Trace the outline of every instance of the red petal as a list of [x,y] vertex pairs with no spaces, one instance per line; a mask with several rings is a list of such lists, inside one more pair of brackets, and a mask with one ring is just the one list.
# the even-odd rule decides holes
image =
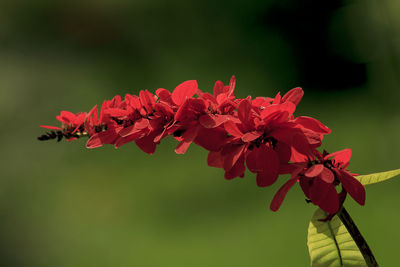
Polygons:
[[293,103],[289,102],[286,102],[286,103],[268,106],[261,112],[261,116],[264,120],[266,118],[273,113],[278,112],[286,112],[290,115],[292,115],[294,112],[296,108],[296,107]]
[[281,102],[281,97],[282,99],[280,92],[278,92],[272,103],[274,105],[280,104]]
[[104,114],[107,107],[107,100],[106,100],[104,101],[103,101],[100,111],[99,123],[105,123],[105,114]]
[[120,105],[121,103],[121,96],[119,95],[115,95],[117,96],[114,96],[112,100],[109,101],[110,105],[110,106],[115,107]]
[[216,100],[217,104],[217,105],[221,105],[219,106],[220,108],[224,105],[222,105],[223,103],[226,104],[225,102],[228,102],[229,101],[226,94],[225,93],[221,93],[223,94],[218,95],[215,100]]
[[315,132],[312,130],[305,128],[301,128],[301,130],[304,134],[304,135],[307,139],[308,143],[313,146],[318,147],[321,145],[321,140],[322,142],[323,135]]
[[332,131],[330,129],[317,120],[313,118],[304,116],[300,116],[295,119],[294,122],[299,124],[303,127],[311,130],[317,133],[324,134],[328,134]]
[[279,174],[279,168],[280,162],[279,158],[277,154],[274,150],[264,145],[259,149],[256,165],[257,165],[257,169],[261,169],[261,172],[258,172],[257,179],[257,185],[261,187],[268,186],[275,182]]
[[250,142],[258,138],[262,135],[262,133],[255,131],[251,131],[253,132],[248,132],[244,134],[241,138],[244,142]]
[[289,179],[277,192],[274,197],[270,205],[270,209],[273,211],[277,211],[281,205],[285,197],[289,190],[297,181],[297,179]]
[[207,93],[203,93],[201,96],[201,98],[213,104],[214,105],[218,105],[218,103],[215,97],[209,93],[205,92]]
[[88,114],[88,116],[87,117],[91,119],[92,125],[93,127],[93,125],[97,125],[98,123],[98,112],[97,105],[95,105]]
[[265,109],[265,107],[269,106],[271,104],[267,101],[266,101],[264,97],[257,97],[252,100],[252,105],[256,110],[261,111]]
[[201,146],[207,150],[210,151],[217,151],[221,149],[221,146],[225,144],[227,139],[227,135],[224,129],[218,128],[214,128],[210,129],[201,127],[194,141],[196,144]]
[[261,172],[257,173],[256,182],[257,182],[257,186],[262,187],[270,186],[271,185],[277,180],[279,173],[279,169],[276,171],[272,171]]
[[[146,129],[138,129],[134,128],[136,129],[127,135],[123,136],[121,134],[122,129],[119,133],[121,137],[116,141],[121,140],[117,143],[120,144],[124,144],[131,141],[142,138],[147,134],[148,134],[149,130],[145,128]],[[122,140],[120,139],[125,139],[128,138],[127,140]],[[117,147],[119,146],[116,143]]]
[[108,108],[103,112],[106,114],[107,114],[112,117],[121,117],[126,116],[130,113],[126,110],[125,110],[118,108]]
[[331,186],[327,189],[325,197],[321,199],[317,205],[322,209],[330,214],[335,214],[338,212],[340,204],[338,195],[336,189],[333,187],[335,186]]
[[166,132],[166,128],[164,128],[161,133],[160,133],[157,135],[156,136],[154,139],[155,144],[156,143],[160,142],[162,138],[163,138],[167,135]]
[[218,80],[219,81],[216,81],[214,86],[213,93],[216,98],[219,94],[220,94],[224,92],[224,86],[223,82]]
[[74,118],[73,123],[75,125],[81,125],[85,120],[87,116],[88,115],[84,112],[80,112],[82,113],[78,113],[76,117]]
[[239,158],[242,154],[245,148],[245,145],[227,145],[222,149],[221,154],[223,157],[223,166],[225,171],[228,171],[233,168],[233,167]]
[[261,145],[260,148],[258,156],[258,168],[260,168],[265,172],[271,172],[275,175],[279,172],[279,168],[280,162],[278,154],[272,148],[265,145]]
[[189,80],[182,83],[176,87],[172,94],[172,100],[173,100],[175,104],[180,105],[188,98],[190,98],[195,94],[198,89],[198,86],[197,81],[193,80]]
[[213,128],[218,126],[228,120],[228,117],[223,115],[215,114],[217,115],[210,114],[206,114],[201,116],[200,115],[199,120],[200,124],[206,128]]
[[136,132],[135,133],[125,137],[121,137],[117,139],[114,143],[115,148],[118,148],[127,143],[131,142],[135,140],[138,140],[142,138],[146,135],[147,131],[140,130]]
[[335,162],[339,162],[345,164],[347,164],[350,160],[352,154],[352,150],[348,148],[343,150],[335,152],[325,156],[324,159],[326,160],[329,158],[334,157]]
[[290,160],[293,162],[304,162],[308,161],[308,157],[307,156],[303,154],[298,152],[294,147],[291,147],[291,156]]
[[39,126],[46,129],[57,130],[62,130],[62,128],[53,126],[41,125]]
[[193,141],[188,141],[182,140],[184,141],[181,141],[175,149],[175,153],[180,154],[185,154],[187,150],[192,142]]
[[298,177],[301,172],[307,167],[308,163],[304,162],[300,162],[302,163],[294,163],[292,164],[298,167],[292,171],[291,174],[292,178]]
[[289,114],[287,111],[279,111],[281,110],[274,112],[270,114],[264,118],[263,119],[264,123],[272,123],[276,125],[276,124],[280,124],[286,122],[289,118],[290,115]]
[[248,153],[246,157],[246,163],[248,168],[251,172],[256,173],[264,171],[264,167],[263,166],[268,159],[267,153],[263,152],[267,149],[265,144],[261,147],[255,147],[249,152]]
[[305,134],[297,134],[293,135],[292,143],[294,144],[292,144],[296,151],[298,151],[300,154],[307,155],[313,154],[311,152],[310,143],[309,145],[307,138],[303,135]]
[[140,100],[142,104],[145,108],[148,113],[151,113],[154,105],[155,103],[155,99],[153,94],[146,90],[141,90],[139,93]]
[[240,121],[245,123],[246,122],[250,119],[249,118],[251,110],[251,103],[249,99],[243,99],[240,103],[238,109],[238,117],[240,120]]
[[344,188],[350,195],[355,201],[361,205],[365,205],[365,190],[361,183],[356,179],[348,173],[345,171],[340,170],[339,179],[341,182]]
[[119,130],[119,134],[121,137],[125,137],[136,133],[142,130],[136,128],[135,125],[130,125],[132,126],[129,126],[125,128],[123,128],[120,132]]
[[140,129],[144,129],[148,127],[149,125],[149,120],[144,118],[140,118],[142,119],[137,120],[134,125],[135,125],[135,128]]
[[229,116],[225,115],[221,115],[217,114],[214,116],[215,126],[213,127],[217,127],[219,126],[228,120],[229,120]]
[[86,144],[86,147],[89,148],[96,148],[101,146],[104,144],[112,144],[116,141],[119,136],[114,130],[109,130],[101,132],[92,135]]
[[74,113],[67,111],[61,111],[60,116],[56,116],[56,119],[66,124],[68,124],[72,123],[76,116]]
[[222,157],[220,151],[216,152],[213,151],[209,152],[207,160],[208,166],[220,168],[223,168],[223,162]]
[[156,149],[156,143],[154,143],[154,137],[153,135],[149,135],[135,141],[136,145],[143,151],[146,153],[150,154],[150,155],[154,153]]
[[258,148],[254,148],[253,150],[249,151],[246,157],[246,163],[247,167],[251,172],[256,173],[262,170],[260,168],[259,170],[257,166],[258,152]]
[[306,168],[306,164],[303,165],[303,163],[286,163],[282,164],[281,162],[279,170],[280,175],[281,174],[285,174],[296,173],[296,175],[292,175],[292,177],[294,177],[304,169],[305,166]]
[[317,164],[312,166],[305,172],[305,176],[310,178],[318,176],[323,171],[325,167],[321,164]]
[[[159,103],[156,103],[154,107],[156,111],[157,112],[163,114],[160,116],[165,117],[165,120],[169,121],[173,117],[174,113],[173,109],[167,104],[162,103],[158,102]],[[159,115],[161,114],[156,114]]]
[[281,141],[285,143],[290,146],[292,146],[293,140],[293,135],[296,134],[302,134],[301,130],[300,129],[284,127],[275,127],[270,133],[270,135],[279,141]]
[[75,133],[80,127],[84,122],[86,120],[87,114],[85,113],[79,113],[79,115],[77,115],[73,121],[73,125],[75,128],[72,133]]
[[310,199],[311,199],[313,203],[318,204],[322,198],[323,199],[325,197],[330,187],[334,188],[334,186],[333,184],[329,184],[323,181],[317,177],[318,178],[313,179],[313,182],[310,188]]
[[288,101],[293,103],[297,106],[301,100],[304,94],[303,89],[299,87],[291,89],[289,92],[287,92],[282,98],[282,102],[286,102]]
[[324,168],[320,174],[320,178],[324,181],[328,183],[333,183],[335,177],[334,176],[333,172],[329,169],[325,167]]
[[320,208],[327,212],[331,214],[336,214],[339,208],[339,198],[334,185],[330,183],[327,183],[318,178],[315,178],[313,183],[310,189],[310,198],[314,204],[318,205]]
[[229,85],[229,87],[228,96],[232,96],[233,95],[236,84],[236,79],[234,75],[233,75],[230,80]]
[[281,163],[285,163],[289,162],[291,155],[291,149],[286,143],[280,142],[278,140],[277,146],[276,144],[275,150],[279,157]]
[[192,98],[188,99],[188,100],[191,111],[192,109],[195,112],[205,112],[208,106],[208,104],[205,100],[197,98]]
[[243,134],[237,126],[233,121],[232,121],[229,120],[224,123],[224,127],[227,132],[233,136],[238,138],[242,138],[240,137],[243,136]]
[[242,155],[236,162],[234,166],[229,170],[225,172],[225,178],[229,180],[232,179],[236,177],[243,177],[244,175],[245,169],[244,160],[244,156]]
[[167,90],[163,88],[160,88],[156,90],[156,94],[162,101],[169,102],[171,98],[171,96],[172,94]]
[[302,176],[302,177],[299,178],[299,182],[302,189],[302,190],[307,198],[311,199],[310,194],[310,190],[312,185],[313,179],[310,179]]
[[199,127],[197,125],[186,130],[182,136],[182,140],[175,150],[176,153],[178,154],[182,154],[186,153],[187,150],[190,145],[196,137],[198,132]]
[[186,117],[187,118],[190,113],[189,107],[190,107],[189,101],[185,100],[181,106],[180,106],[176,112],[174,117],[175,121],[184,121]]
[[142,104],[139,97],[135,95],[126,94],[125,96],[125,100],[127,104],[135,110],[140,110],[142,108]]

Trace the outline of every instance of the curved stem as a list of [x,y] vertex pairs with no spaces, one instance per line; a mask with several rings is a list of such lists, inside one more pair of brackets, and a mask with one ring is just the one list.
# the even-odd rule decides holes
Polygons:
[[348,231],[357,245],[364,258],[366,262],[369,267],[375,267],[379,266],[372,252],[367,243],[363,237],[352,219],[349,214],[343,206],[337,215],[345,226]]

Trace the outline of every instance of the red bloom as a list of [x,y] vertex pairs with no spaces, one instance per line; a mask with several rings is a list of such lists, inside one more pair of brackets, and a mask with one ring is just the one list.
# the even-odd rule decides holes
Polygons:
[[107,101],[107,100],[103,102],[100,113],[100,118],[98,118],[98,114],[97,107],[94,107],[90,112],[87,120],[85,124],[85,129],[91,135],[86,145],[87,148],[96,148],[101,146],[104,144],[114,144],[119,137],[118,133],[124,126],[117,123],[122,118],[128,115],[128,111],[123,108],[124,102],[122,101],[121,96],[117,95],[111,100]]
[[262,187],[271,185],[275,182],[279,174],[280,165],[288,163],[290,160],[294,161],[306,159],[311,155],[314,148],[320,145],[322,136],[331,132],[328,128],[312,118],[302,117],[294,119],[293,113],[304,92],[299,88],[295,88],[288,92],[283,98],[278,94],[274,99],[270,98],[257,98],[253,100],[249,98],[241,100],[236,114],[224,123],[224,128],[229,135],[219,151],[211,151],[208,158],[208,165],[225,169],[225,178],[230,179],[238,176],[243,177],[245,169],[244,162],[250,171],[257,174],[257,184]]
[[52,126],[41,125],[40,127],[48,129],[63,130],[72,130],[72,132],[76,132],[79,128],[84,122],[86,118],[86,113],[82,112],[81,112],[74,114],[68,111],[61,111],[60,115],[55,118],[61,122],[62,122],[62,126],[61,128]]
[[55,118],[60,121],[62,124],[61,128],[59,127],[52,126],[42,125],[40,127],[52,130],[56,130],[59,139],[60,141],[62,137],[64,137],[69,141],[71,141],[76,139],[80,136],[78,134],[84,133],[84,129],[83,125],[86,119],[87,115],[86,113],[82,112],[77,113],[75,114],[68,111],[61,111],[60,115]]
[[[349,164],[351,153],[350,148],[330,154],[326,153],[322,154],[314,150],[314,157],[306,162],[296,163],[288,165],[281,169],[281,173],[291,173],[292,177],[282,186],[273,198],[270,208],[274,211],[278,210],[288,191],[296,182],[299,182],[302,189],[308,199],[313,203],[330,214],[336,214],[343,202],[347,192],[359,205],[364,205],[365,201],[365,189],[357,179],[355,179],[353,174],[346,170]],[[342,184],[342,192],[338,194],[335,187]]]
[[[219,81],[215,82],[213,93],[202,92],[194,80],[186,81],[178,85],[173,92],[160,88],[153,94],[146,90],[140,91],[138,96],[126,94],[123,100],[119,94],[112,99],[104,101],[98,113],[97,105],[88,113],[81,112],[76,114],[63,110],[57,118],[61,123],[61,127],[49,126],[40,126],[50,130],[38,140],[59,139],[65,138],[70,141],[83,136],[89,137],[86,147],[91,148],[99,147],[105,144],[113,144],[116,148],[134,141],[139,148],[150,154],[154,153],[157,145],[164,137],[172,136],[180,142],[174,152],[181,154],[186,152],[192,142],[208,150],[208,165],[224,169],[226,180],[244,176],[246,167],[256,175],[257,186],[264,187],[273,184],[280,174],[290,173],[292,177],[279,189],[272,201],[270,208],[274,211],[278,210],[290,188],[298,182],[306,196],[311,202],[331,214],[336,214],[348,193],[360,206],[365,204],[365,191],[363,187],[347,169],[351,155],[350,149],[329,154],[325,152],[321,154],[316,150],[321,144],[324,135],[329,134],[331,130],[314,118],[304,116],[294,117],[294,111],[304,95],[302,88],[294,88],[282,96],[278,93],[275,98],[263,97],[236,99],[234,93],[236,80],[233,75],[228,86]],[[336,187],[340,185],[342,189],[339,194]]]
[[171,109],[170,114],[164,113],[165,109],[160,108],[161,103],[157,105],[155,96],[147,91],[140,91],[139,97],[127,94],[123,102],[119,95],[115,97],[110,101],[105,101],[102,106],[100,119],[97,119],[97,107],[90,112],[85,126],[88,132],[91,136],[87,143],[88,148],[100,147],[104,144],[113,144],[117,148],[129,142],[135,141],[138,146],[145,152],[151,154],[155,151],[156,145],[159,141],[154,141],[158,135],[163,131],[158,128],[162,128],[157,119],[161,116],[164,120],[169,116],[171,118],[173,113]]
[[234,94],[236,80],[233,75],[228,86],[219,81],[215,82],[213,94],[200,91],[195,80],[186,81],[178,85],[172,93],[164,88],[157,89],[155,95],[146,90],[140,91],[138,96],[126,94],[123,100],[119,94],[112,99],[103,102],[99,113],[96,105],[88,114],[64,111],[56,118],[62,123],[62,127],[42,126],[52,131],[38,138],[41,140],[66,137],[69,141],[85,135],[89,137],[86,147],[91,148],[99,147],[105,144],[113,144],[116,148],[133,141],[145,152],[151,154],[155,152],[156,146],[165,136],[172,136],[180,142],[174,152],[184,154],[192,142],[208,150],[208,165],[224,169],[226,179],[244,176],[246,168],[257,175],[257,185],[262,187],[271,185],[276,181],[280,173],[291,172],[293,177],[278,191],[271,208],[277,210],[287,192],[295,182],[299,180],[305,194],[314,203],[331,212],[337,210],[339,200],[334,187],[340,182],[345,190],[360,203],[364,201],[362,192],[346,169],[350,157],[343,154],[322,155],[316,154],[315,149],[320,146],[324,135],[329,134],[330,130],[316,119],[303,116],[295,118],[293,114],[303,95],[302,88],[294,88],[283,96],[278,93],[274,98],[264,97],[237,99]]
[[[223,123],[231,119],[237,106],[234,100],[234,90],[236,81],[233,75],[229,86],[224,86],[223,82],[217,81],[214,87],[214,96],[208,93],[204,93],[197,88],[197,83],[191,86],[179,87],[173,92],[173,96],[177,89],[179,89],[179,95],[181,100],[185,95],[185,99],[183,102],[179,101],[182,105],[178,109],[175,115],[175,125],[177,128],[174,134],[176,139],[181,142],[174,152],[181,154],[185,153],[190,144],[194,142],[208,150],[213,151],[217,151],[225,141],[227,134],[222,126]],[[196,86],[196,93],[200,98],[189,98],[194,92],[194,86]]]
[[208,103],[208,109],[206,113],[199,117],[199,120],[202,126],[206,128],[214,128],[219,126],[231,118],[234,113],[234,110],[239,106],[235,100],[234,91],[236,83],[236,79],[232,75],[229,85],[225,86],[221,81],[216,81],[214,88],[214,95],[209,94],[198,91],[199,97]]

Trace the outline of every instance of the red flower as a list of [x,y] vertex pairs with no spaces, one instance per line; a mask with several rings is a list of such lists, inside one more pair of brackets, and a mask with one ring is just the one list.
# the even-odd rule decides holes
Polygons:
[[[157,117],[161,116],[165,119],[167,114],[158,115],[158,111],[162,110],[156,102],[156,97],[148,91],[140,91],[139,97],[127,94],[123,102],[119,95],[115,97],[110,101],[105,101],[102,106],[100,119],[97,119],[97,107],[90,112],[85,125],[86,129],[91,136],[87,143],[88,148],[100,147],[104,144],[113,144],[117,148],[129,142],[135,141],[138,146],[145,152],[151,154],[155,151],[156,145],[159,141],[154,141],[158,134],[159,129],[153,128],[157,125]],[[153,118],[153,124],[149,123]],[[171,109],[170,113],[173,113]]]
[[[278,190],[272,201],[270,208],[274,211],[278,210],[288,191],[296,182],[299,182],[302,189],[308,199],[313,203],[330,214],[336,214],[343,202],[347,192],[359,205],[364,205],[365,201],[365,189],[358,180],[354,178],[354,174],[351,174],[347,169],[351,155],[351,149],[347,149],[330,154],[326,153],[322,154],[314,150],[314,157],[306,162],[296,163],[288,165],[281,169],[281,173],[291,173],[292,177]],[[342,184],[342,192],[338,194],[335,187]]]
[[86,145],[87,148],[95,148],[100,147],[104,144],[114,144],[119,137],[118,132],[124,127],[118,124],[118,118],[125,116],[129,113],[122,108],[122,101],[121,96],[117,95],[111,100],[107,101],[107,100],[103,102],[100,113],[100,117],[98,119],[98,114],[97,107],[94,107],[90,112],[87,120],[85,124],[85,130],[89,133],[90,137]]
[[197,93],[199,97],[208,103],[208,109],[206,113],[199,117],[199,121],[203,127],[208,128],[214,128],[219,126],[231,118],[234,113],[234,111],[238,106],[237,101],[235,101],[234,91],[236,83],[236,78],[232,75],[229,85],[225,86],[221,81],[216,81],[214,88],[214,95],[213,95],[199,91]]
[[199,90],[198,91],[199,98],[205,100],[208,107],[204,114],[200,115],[198,120],[201,126],[197,135],[194,141],[197,144],[210,151],[219,151],[224,144],[228,141],[228,134],[223,125],[226,122],[230,120],[237,121],[237,115],[236,110],[238,106],[238,101],[235,100],[234,91],[236,83],[236,79],[232,75],[229,85],[225,85],[220,81],[216,81],[214,88],[214,94],[204,93]]
[[[52,126],[42,125],[40,127],[52,130],[56,130],[59,139],[60,141],[62,137],[64,137],[69,141],[75,140],[79,137],[78,133],[80,134],[84,132],[84,128],[83,125],[86,119],[87,115],[86,113],[82,112],[77,113],[75,114],[68,111],[61,111],[60,115],[55,118],[60,121],[62,124],[61,128],[59,127]],[[44,139],[42,140],[46,140],[48,139]]]
[[68,111],[61,111],[60,115],[55,118],[61,122],[62,122],[62,128],[58,127],[42,125],[40,127],[48,129],[63,130],[72,130],[72,132],[76,132],[79,128],[84,122],[86,118],[86,113],[82,112],[77,113],[75,114]]
[[[290,188],[298,182],[306,196],[311,202],[331,214],[335,214],[339,210],[348,192],[358,204],[365,205],[365,191],[363,187],[347,169],[351,155],[350,149],[329,154],[325,152],[321,154],[315,149],[320,146],[324,136],[330,133],[330,129],[314,118],[304,116],[294,117],[294,111],[304,95],[302,88],[294,88],[283,96],[278,93],[275,98],[263,97],[236,99],[234,93],[236,80],[233,75],[228,86],[219,81],[215,83],[213,93],[202,92],[194,80],[186,81],[178,85],[172,92],[159,87],[155,95],[146,90],[140,91],[138,96],[126,94],[123,100],[119,94],[112,99],[103,102],[99,113],[96,105],[88,114],[83,112],[75,114],[64,110],[57,118],[61,123],[61,127],[49,126],[40,126],[50,130],[38,140],[59,139],[65,138],[70,141],[83,136],[89,137],[86,147],[91,148],[99,147],[105,144],[112,144],[117,148],[127,143],[133,142],[145,152],[151,154],[155,152],[157,146],[164,137],[172,136],[180,142],[174,152],[181,154],[186,152],[192,142],[208,150],[208,165],[224,169],[226,180],[244,176],[246,167],[257,176],[257,186],[264,187],[273,184],[280,174],[290,173],[292,177],[279,189],[272,201],[270,208],[275,211],[279,208]],[[336,187],[340,185],[342,189],[338,195]]]
[[190,145],[195,139],[197,136],[200,126],[198,119],[200,115],[205,113],[207,108],[205,100],[199,99],[190,98],[185,100],[178,110],[175,115],[175,120],[174,124],[177,128],[174,134],[175,138],[180,142],[175,151],[176,153],[180,154],[184,154],[187,150]]
[[210,151],[208,159],[208,165],[225,169],[225,179],[231,179],[238,176],[243,177],[245,169],[244,165],[245,163],[250,171],[257,174],[257,185],[262,187],[271,185],[275,182],[279,174],[280,165],[288,163],[289,160],[296,161],[306,159],[311,155],[314,148],[320,145],[322,136],[331,132],[328,128],[315,119],[305,117],[301,117],[294,119],[293,113],[304,92],[299,88],[295,88],[290,91],[282,98],[279,93],[274,99],[270,98],[257,98],[253,100],[249,98],[241,100],[236,114],[224,123],[224,128],[229,135],[219,151]]
[[[180,142],[174,152],[184,154],[192,142],[209,150],[208,165],[224,169],[226,179],[244,176],[246,167],[257,176],[257,185],[263,187],[274,183],[285,168],[290,168],[293,178],[282,187],[273,202],[273,207],[277,209],[291,186],[299,180],[305,193],[313,202],[326,210],[333,211],[338,207],[337,195],[334,186],[341,182],[345,190],[360,203],[363,201],[360,191],[351,175],[345,170],[347,166],[346,157],[340,154],[324,155],[315,155],[315,149],[320,146],[324,135],[330,133],[329,129],[317,120],[303,116],[295,118],[293,114],[304,94],[301,88],[292,89],[282,97],[279,92],[274,98],[264,97],[236,99],[234,93],[236,80],[233,75],[228,86],[217,80],[214,86],[213,94],[202,92],[194,80],[186,81],[178,85],[172,93],[162,88],[158,89],[155,95],[145,90],[139,92],[139,96],[126,94],[123,100],[119,94],[112,99],[103,102],[99,113],[96,105],[88,114],[64,111],[56,118],[62,123],[62,127],[42,126],[53,131],[39,138],[41,140],[66,137],[69,141],[83,135],[90,136],[86,146],[90,148],[100,147],[104,144],[113,144],[116,148],[134,141],[145,153],[153,154],[157,145],[165,137],[171,135]],[[331,161],[328,157],[335,157]]]
[[[208,150],[213,151],[217,151],[226,140],[227,134],[222,126],[223,123],[231,119],[237,106],[234,100],[234,90],[236,81],[234,75],[231,79],[229,86],[225,86],[222,82],[217,81],[214,87],[214,96],[208,93],[204,93],[197,88],[197,84],[192,83],[184,86],[180,86],[175,89],[172,95],[173,103],[182,103],[175,115],[175,122],[174,124],[177,128],[174,133],[175,137],[180,143],[174,152],[181,154],[185,153],[190,144],[194,142]],[[173,96],[178,89],[178,100],[174,100]],[[200,98],[191,98],[194,91]]]

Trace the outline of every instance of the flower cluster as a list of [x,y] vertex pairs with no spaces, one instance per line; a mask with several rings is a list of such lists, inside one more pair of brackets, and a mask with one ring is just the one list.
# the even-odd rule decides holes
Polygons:
[[[288,190],[298,181],[302,189],[307,198],[313,203],[330,214],[336,214],[343,203],[347,193],[357,202],[363,206],[365,202],[365,192],[364,188],[358,180],[353,177],[357,174],[352,174],[346,169],[352,154],[350,149],[344,150],[335,152],[331,154],[324,151],[322,155],[319,151],[315,150],[312,157],[305,161],[301,162],[290,163],[281,169],[281,173],[290,173],[291,177],[278,191],[274,197],[270,206],[271,210],[276,211],[280,206]],[[337,195],[336,186],[342,184],[342,191]]]
[[[158,89],[154,94],[146,90],[140,91],[138,96],[126,94],[123,100],[118,94],[112,100],[104,101],[99,112],[96,105],[89,113],[82,112],[75,114],[64,110],[56,118],[62,123],[61,127],[40,126],[50,130],[38,140],[59,139],[65,138],[69,141],[88,135],[87,148],[95,148],[107,144],[112,144],[117,148],[127,143],[134,141],[140,149],[149,154],[153,154],[161,140],[170,135],[179,142],[174,152],[184,154],[192,142],[208,150],[208,165],[223,169],[227,180],[244,176],[246,168],[251,172],[256,174],[257,185],[261,187],[272,185],[280,174],[291,174],[291,178],[278,191],[271,204],[271,209],[277,211],[289,189],[298,181],[308,200],[331,214],[336,213],[343,202],[347,192],[362,206],[365,200],[365,191],[361,184],[346,170],[351,154],[349,149],[331,154],[318,152],[324,136],[330,133],[330,129],[314,118],[303,116],[295,117],[294,112],[303,96],[303,89],[294,88],[282,96],[278,93],[274,98],[262,97],[240,99],[235,97],[234,92],[236,81],[232,76],[229,85],[224,85],[220,80],[216,82],[212,94],[200,90],[196,81],[186,81],[177,86],[172,92],[162,88]],[[336,188],[342,185],[342,191],[338,194]]]

